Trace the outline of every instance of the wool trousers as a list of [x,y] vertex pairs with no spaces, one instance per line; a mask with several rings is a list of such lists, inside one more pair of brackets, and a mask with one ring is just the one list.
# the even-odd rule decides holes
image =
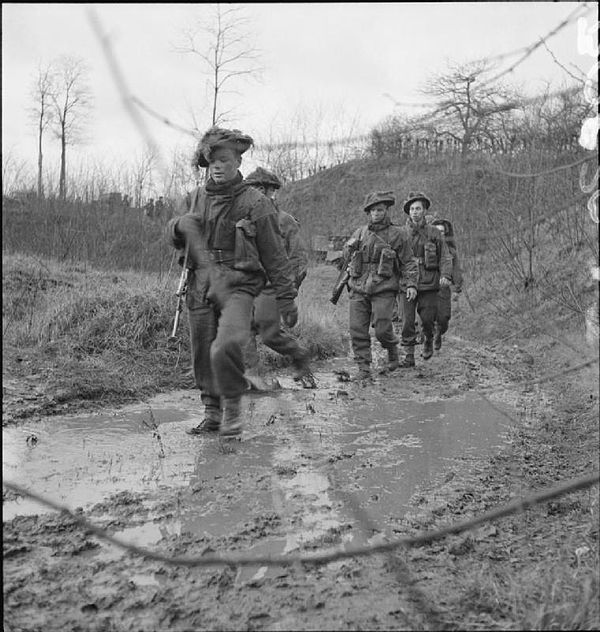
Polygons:
[[349,317],[351,341],[355,359],[360,364],[370,364],[372,360],[370,328],[371,320],[374,326],[376,338],[385,349],[396,346],[399,341],[393,329],[392,319],[396,297],[396,292],[387,292],[371,296],[362,295],[354,291],[349,300]]
[[409,347],[415,346],[417,337],[416,328],[416,314],[418,314],[421,320],[423,332],[425,339],[431,339],[433,336],[433,329],[437,314],[438,290],[430,290],[426,291],[418,291],[416,299],[412,301],[408,301],[406,297],[406,293],[402,293],[402,309],[403,313],[402,332],[402,346]]

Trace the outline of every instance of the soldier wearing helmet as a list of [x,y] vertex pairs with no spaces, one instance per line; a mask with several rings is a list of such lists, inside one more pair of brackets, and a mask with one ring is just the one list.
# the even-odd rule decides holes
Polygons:
[[350,332],[354,356],[359,368],[358,380],[370,379],[372,358],[369,325],[373,322],[376,338],[387,352],[387,365],[383,372],[393,371],[399,367],[398,340],[392,326],[392,317],[401,277],[405,285],[407,296],[416,297],[417,273],[410,247],[400,227],[393,225],[389,216],[389,208],[395,204],[395,195],[389,191],[378,191],[367,194],[362,211],[368,215],[368,223],[357,229],[344,246],[344,255],[349,264],[349,283],[350,295],[349,310]]
[[188,213],[169,222],[167,226],[168,239],[175,248],[187,248],[189,252],[189,277],[186,298],[190,326],[193,369],[196,386],[201,390],[201,399],[204,405],[204,421],[188,432],[192,434],[217,431],[225,438],[238,438],[243,428],[241,397],[248,387],[245,372],[243,350],[249,340],[254,298],[259,295],[268,279],[272,286],[281,317],[291,328],[297,323],[296,288],[291,279],[291,270],[279,229],[276,211],[268,199],[245,182],[239,170],[243,154],[253,143],[252,138],[239,131],[212,127],[201,139],[192,162],[194,167],[208,167],[207,183],[193,192]]
[[[454,235],[454,231],[451,221],[444,219],[435,219],[430,223],[440,231],[448,247],[449,252],[452,259],[452,277],[451,275],[452,286],[456,295],[462,293],[463,279],[462,270],[459,261]],[[446,285],[440,288],[438,293],[437,310],[437,314],[435,322],[433,346],[436,351],[441,349],[442,345],[442,336],[447,332],[451,315],[451,287]]]
[[416,301],[410,300],[407,291],[402,294],[403,321],[402,330],[402,344],[406,351],[406,356],[402,364],[403,368],[415,366],[414,353],[417,338],[415,324],[417,311],[421,319],[424,338],[423,347],[423,358],[427,361],[433,354],[433,330],[437,312],[437,301],[438,289],[451,285],[452,266],[450,254],[445,241],[438,230],[427,223],[425,213],[431,207],[431,201],[423,192],[411,192],[403,205],[403,210],[408,216],[406,224],[401,228],[411,248],[411,253],[418,264],[418,284]]
[[[268,283],[254,302],[253,334],[258,333],[263,343],[276,352],[291,358],[294,371],[294,378],[306,388],[316,388],[310,366],[308,350],[301,347],[296,339],[282,329],[276,298],[271,284]],[[307,273],[308,258],[306,250],[299,233],[300,226],[293,216],[279,208],[275,199],[276,193],[281,187],[281,182],[276,174],[262,167],[259,167],[245,178],[245,182],[260,191],[271,200],[276,210],[280,229],[291,265],[292,279],[296,288],[299,288]],[[254,368],[258,362],[255,334],[253,335],[246,350],[249,365]]]

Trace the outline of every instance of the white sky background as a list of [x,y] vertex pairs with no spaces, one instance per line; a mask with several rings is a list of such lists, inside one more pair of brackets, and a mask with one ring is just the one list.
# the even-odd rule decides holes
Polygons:
[[[419,89],[430,74],[443,70],[447,59],[463,62],[528,46],[553,29],[578,6],[572,2],[483,2],[479,3],[344,3],[252,4],[240,5],[251,21],[250,31],[265,70],[261,81],[237,81],[238,96],[228,97],[223,105],[237,108],[225,126],[239,128],[259,142],[268,142],[270,129],[289,129],[289,120],[302,107],[312,112],[321,107],[324,119],[334,121],[340,132],[363,133],[397,110],[385,92],[399,101],[423,102]],[[38,65],[64,54],[80,56],[89,64],[95,107],[89,121],[89,142],[78,150],[108,161],[141,152],[142,139],[123,108],[100,45],[89,22],[85,6],[93,6],[117,56],[132,93],[173,122],[192,128],[192,106],[201,127],[209,127],[211,102],[199,61],[194,56],[173,52],[184,27],[208,11],[204,4],[2,4],[2,152],[36,162],[36,131],[26,117],[28,96]],[[555,87],[574,82],[555,62],[543,46],[506,78],[523,86],[524,94],[535,94],[548,81]],[[547,43],[559,62],[573,70],[572,63],[587,73],[595,59],[578,51],[577,22],[573,22]],[[168,154],[175,145],[192,149],[194,140],[143,114],[152,134]],[[48,161],[58,156],[58,143],[48,134],[44,145]],[[588,26],[597,24],[597,4],[589,3]],[[501,62],[500,71],[518,59],[517,55]],[[352,119],[358,120],[360,126],[344,130]],[[249,165],[246,159],[242,171],[247,172]]]

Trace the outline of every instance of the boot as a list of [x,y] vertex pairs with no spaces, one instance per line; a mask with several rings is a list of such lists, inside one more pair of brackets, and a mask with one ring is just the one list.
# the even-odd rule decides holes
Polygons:
[[202,394],[201,399],[204,405],[204,419],[200,424],[187,430],[186,433],[192,435],[197,435],[209,432],[217,432],[220,426],[222,414],[220,404],[220,398],[212,395]]
[[430,337],[429,338],[425,338],[425,340],[423,346],[423,351],[422,355],[424,360],[427,360],[431,358],[433,354],[433,339],[434,338]]
[[223,398],[223,417],[220,429],[220,436],[224,438],[237,438],[241,435],[243,423],[242,420],[241,401],[241,397],[234,397],[230,398]]
[[442,346],[442,335],[437,327],[434,335],[433,346],[436,351],[440,350]]
[[400,368],[410,368],[415,366],[414,352],[414,348],[410,348],[410,350],[406,352],[405,358],[403,360],[399,365]]
[[293,375],[294,380],[301,383],[304,388],[316,388],[316,382],[311,370],[309,359],[309,352],[304,351],[292,359]]
[[395,346],[387,348],[388,355],[387,372],[392,372],[399,368],[400,364],[399,359],[398,348],[396,344]]

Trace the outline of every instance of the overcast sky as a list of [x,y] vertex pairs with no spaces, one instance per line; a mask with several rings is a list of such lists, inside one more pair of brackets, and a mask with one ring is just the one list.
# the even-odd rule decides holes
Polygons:
[[[423,102],[419,89],[429,74],[443,70],[447,59],[461,62],[506,52],[535,43],[577,8],[577,2],[510,2],[452,3],[315,3],[239,4],[251,21],[250,30],[265,69],[261,81],[238,82],[239,96],[228,97],[227,106],[236,108],[227,126],[240,128],[258,141],[268,142],[269,128],[283,128],[301,106],[311,112],[321,107],[324,117],[335,121],[357,119],[360,125],[351,132],[366,131],[397,110],[389,94],[397,101]],[[64,54],[80,56],[88,63],[95,102],[85,151],[107,157],[132,152],[144,144],[123,108],[100,44],[91,26],[85,7],[93,7],[110,39],[132,93],[162,115],[185,127],[192,127],[192,108],[202,129],[210,124],[210,99],[206,94],[206,79],[196,58],[173,51],[184,29],[208,11],[204,4],[30,4],[2,3],[2,151],[35,160],[36,136],[25,115],[29,91],[38,65]],[[547,82],[557,87],[570,79],[542,46],[507,77],[532,95]],[[578,52],[578,25],[576,20],[547,41],[556,59],[575,73],[572,63],[587,73],[595,60]],[[152,134],[164,147],[194,145],[192,140],[144,114]],[[597,24],[597,4],[589,3],[588,26]],[[519,58],[518,54],[501,62],[499,70],[508,67]],[[58,144],[49,137],[47,153],[51,154]]]

